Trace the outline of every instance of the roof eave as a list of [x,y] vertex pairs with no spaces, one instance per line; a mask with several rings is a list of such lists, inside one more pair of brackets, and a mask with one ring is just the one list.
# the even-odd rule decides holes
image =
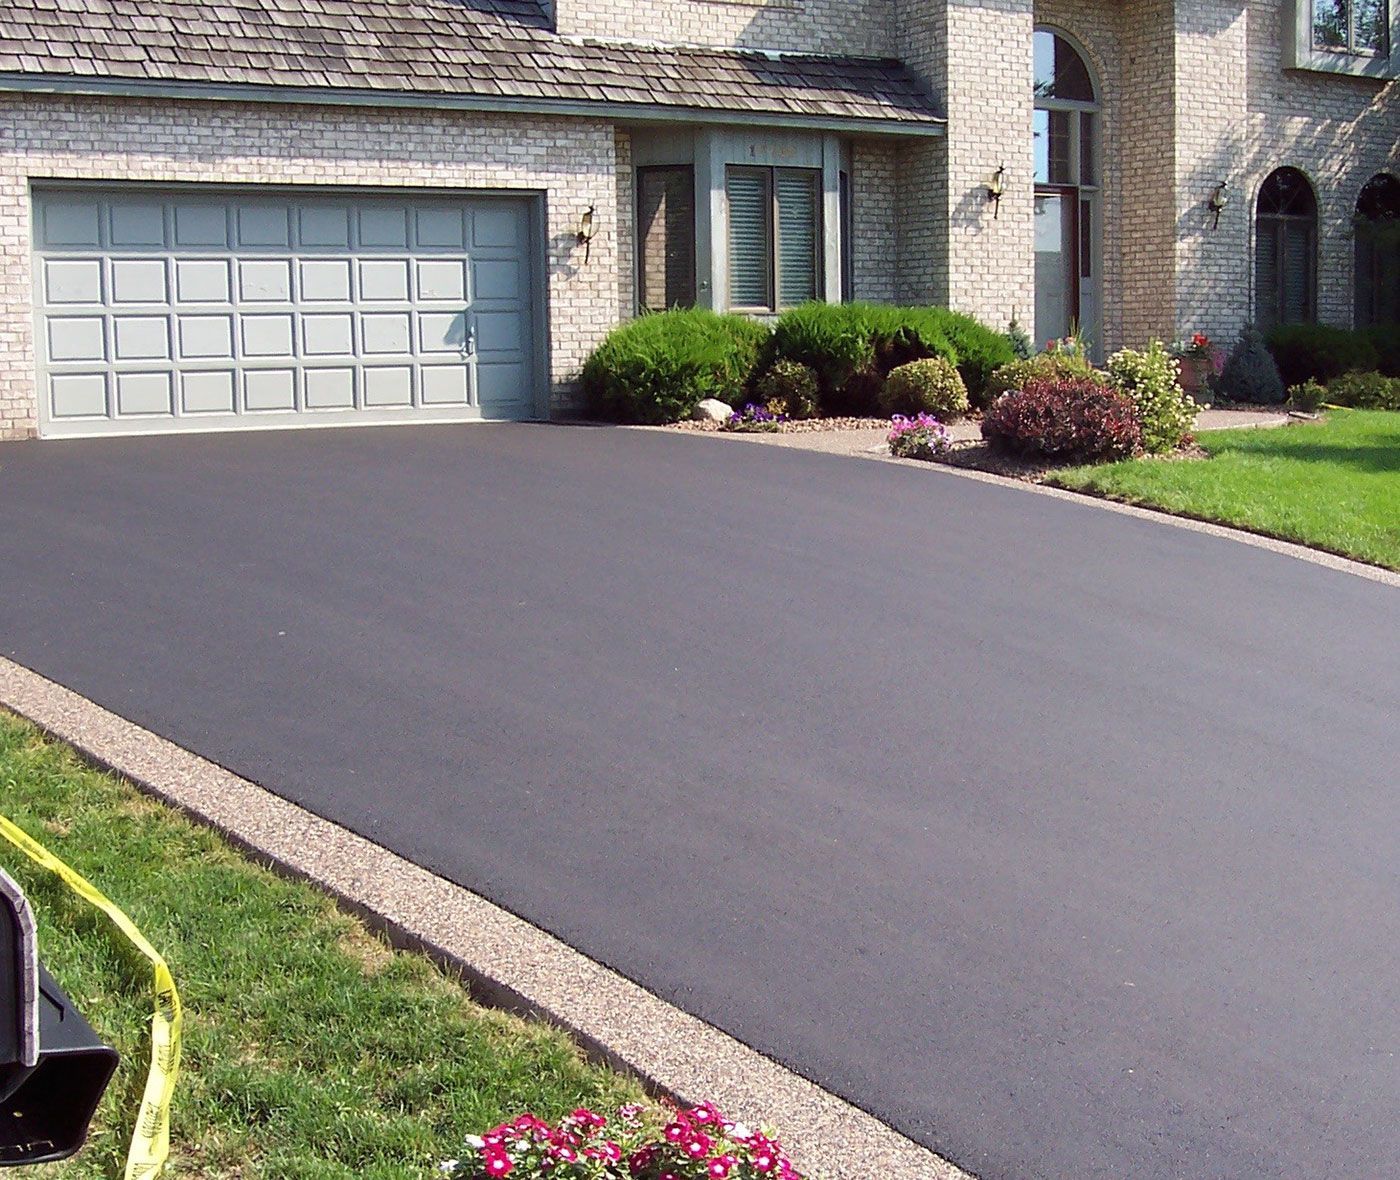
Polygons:
[[935,137],[945,134],[946,119],[931,115],[875,117],[822,115],[597,101],[326,87],[305,87],[0,72],[0,92],[24,92],[60,95],[153,98],[350,106],[378,106],[596,118],[603,117],[624,121],[732,124],[737,121],[765,126],[897,137]]

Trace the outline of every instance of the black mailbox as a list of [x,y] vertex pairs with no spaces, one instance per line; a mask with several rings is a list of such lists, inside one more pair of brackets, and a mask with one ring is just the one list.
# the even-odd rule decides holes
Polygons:
[[61,1160],[76,1153],[85,1141],[91,1119],[117,1065],[118,1054],[102,1042],[38,960],[34,924],[26,899],[16,884],[0,870],[0,1168]]

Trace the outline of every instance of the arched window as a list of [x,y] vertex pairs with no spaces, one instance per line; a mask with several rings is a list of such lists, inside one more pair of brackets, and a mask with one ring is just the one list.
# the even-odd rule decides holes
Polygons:
[[1400,178],[1383,173],[1372,178],[1362,189],[1357,202],[1355,220],[1355,326],[1400,325]]
[[1071,41],[1054,30],[1038,29],[1034,35],[1034,99],[1033,150],[1035,203],[1036,334],[1041,345],[1077,330],[1096,347],[1100,320],[1099,209],[1099,102],[1097,89],[1085,59]]
[[1297,168],[1285,167],[1274,171],[1264,182],[1257,201],[1255,256],[1255,323],[1266,329],[1280,323],[1312,322],[1316,317],[1317,202],[1311,184]]

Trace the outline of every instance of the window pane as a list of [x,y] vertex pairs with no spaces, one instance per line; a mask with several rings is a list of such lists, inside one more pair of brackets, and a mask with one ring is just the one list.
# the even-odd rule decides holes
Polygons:
[[779,233],[779,307],[789,307],[817,298],[818,278],[817,253],[819,242],[818,174],[810,171],[780,170],[776,174]]
[[1380,54],[1386,51],[1387,44],[1386,13],[1387,5],[1384,0],[1355,0],[1353,5],[1354,11],[1355,33],[1354,47],[1358,52],[1374,54]]
[[1070,130],[1073,113],[1068,111],[1050,111],[1038,110],[1034,112],[1033,137],[1035,160],[1035,178],[1037,183],[1062,184],[1073,184],[1071,169],[1071,141]]
[[1095,153],[1096,144],[1095,131],[1095,115],[1084,112],[1080,117],[1080,171],[1079,184],[1084,185],[1098,185],[1097,164]]
[[1093,87],[1086,65],[1076,50],[1064,39],[1049,31],[1039,30],[1034,35],[1034,93],[1037,98],[1055,98],[1074,101],[1093,102],[1095,98]]
[[694,306],[696,291],[695,222],[695,201],[693,169],[686,167],[642,168],[638,173],[638,234],[640,246],[640,306],[649,310]]
[[736,307],[763,308],[772,307],[770,277],[772,272],[771,205],[767,173],[747,170],[730,170],[727,180],[729,219],[729,261],[730,305]]
[[1313,39],[1316,46],[1324,49],[1345,50],[1348,44],[1347,15],[1347,0],[1313,0]]

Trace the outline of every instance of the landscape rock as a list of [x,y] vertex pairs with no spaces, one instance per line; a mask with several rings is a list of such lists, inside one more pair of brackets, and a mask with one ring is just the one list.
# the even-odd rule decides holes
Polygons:
[[734,413],[733,408],[729,405],[717,399],[710,398],[700,401],[696,408],[693,418],[698,421],[724,422]]

